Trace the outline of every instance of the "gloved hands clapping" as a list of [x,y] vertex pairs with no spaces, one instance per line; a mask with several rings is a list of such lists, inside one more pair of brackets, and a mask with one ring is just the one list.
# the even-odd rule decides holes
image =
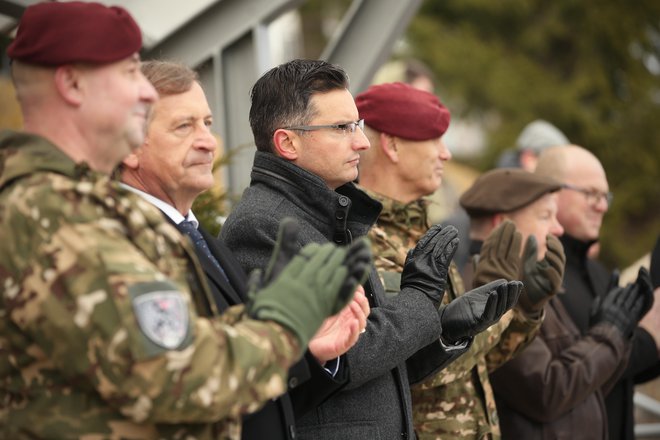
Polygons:
[[[248,314],[257,319],[274,321],[289,329],[298,339],[303,347],[307,346],[310,339],[316,332],[325,318],[338,312],[351,300],[358,284],[365,281],[371,266],[371,254],[367,240],[359,240],[349,247],[338,247],[330,243],[322,244],[309,244],[294,255],[291,244],[297,242],[298,224],[292,219],[284,219],[279,229],[277,243],[264,276],[258,269],[250,275],[251,296],[252,300],[248,307]],[[258,292],[254,290],[262,286]]]
[[408,252],[401,277],[400,289],[411,288],[422,292],[438,306],[441,302],[446,288],[448,269],[459,243],[458,232],[455,227],[435,225],[420,239],[415,247]]
[[592,305],[591,314],[591,324],[594,325],[603,322],[607,322],[617,327],[626,338],[631,337],[634,329],[641,318],[646,314],[653,304],[653,292],[648,271],[642,267],[639,271],[637,279],[634,283],[630,283],[624,287],[620,287],[614,284],[605,295],[597,297]]
[[538,315],[542,310],[545,304],[560,290],[564,272],[566,258],[560,240],[550,233],[547,237],[547,249],[545,257],[538,262],[537,258],[538,246],[535,236],[530,235],[527,240],[522,259],[523,263],[521,276],[524,286],[519,301],[520,308],[530,315]]
[[508,281],[500,279],[474,289],[457,298],[439,310],[442,330],[441,337],[446,343],[454,344],[466,338],[476,335],[498,321],[504,313],[516,304],[523,284],[519,281]]

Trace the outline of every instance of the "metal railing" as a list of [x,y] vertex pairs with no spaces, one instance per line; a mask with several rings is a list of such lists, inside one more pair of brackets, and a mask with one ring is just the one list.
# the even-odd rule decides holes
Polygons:
[[[648,412],[652,415],[660,419],[660,401],[639,392],[634,392],[633,401],[636,407],[640,408]],[[635,426],[635,437],[639,439],[660,436],[660,423],[637,423]]]

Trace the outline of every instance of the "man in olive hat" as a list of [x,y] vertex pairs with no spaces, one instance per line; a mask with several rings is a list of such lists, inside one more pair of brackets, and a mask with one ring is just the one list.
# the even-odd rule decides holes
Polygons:
[[[108,176],[124,157],[144,142],[146,117],[158,94],[140,71],[141,29],[124,9],[83,2],[49,2],[27,7],[7,55],[13,60],[12,75],[24,120],[25,131],[0,133],[0,282],[2,286],[0,342],[3,351],[0,437],[10,439],[35,438],[240,438],[239,419],[242,413],[256,411],[262,403],[286,390],[287,370],[300,356],[325,317],[337,312],[350,298],[370,261],[367,253],[327,245],[304,249],[284,268],[295,252],[281,248],[262,280],[263,287],[248,308],[230,310],[222,316],[213,316],[213,301],[193,249],[151,204],[124,190]],[[295,238],[295,225],[288,222],[281,235]]]
[[557,294],[562,288],[565,264],[563,247],[557,237],[564,232],[558,220],[558,192],[563,186],[548,175],[533,174],[522,170],[504,168],[483,174],[462,197],[460,202],[471,217],[472,250],[478,260],[472,282],[477,284],[492,277],[519,277],[525,284],[516,312],[544,318],[538,335],[511,360],[490,374],[490,380],[495,394],[503,438],[559,438],[565,433],[580,433],[581,438],[594,439],[607,438],[606,419],[604,415],[603,395],[624,369],[630,348],[629,334],[653,301],[649,290],[641,290],[635,285],[611,290],[594,309],[589,330],[583,335],[577,330]]
[[[388,291],[396,295],[409,250],[429,229],[427,214],[427,202],[422,198],[437,190],[442,182],[445,165],[452,157],[444,142],[443,136],[450,122],[450,112],[434,95],[400,83],[388,83],[373,86],[356,97],[356,104],[361,117],[365,119],[365,132],[371,144],[371,149],[361,152],[359,184],[369,195],[383,204],[383,209],[369,235],[376,265]],[[500,353],[500,363],[505,362],[519,344],[528,340],[541,323],[537,320],[515,319],[516,333],[507,331],[511,318],[507,316],[476,336],[470,350],[456,361],[430,379],[412,388],[413,412],[416,432],[420,439],[450,438],[494,438],[500,436],[494,401],[488,380],[487,371],[494,366],[486,365],[486,353],[493,351]],[[483,286],[466,293],[456,265],[452,263],[448,268],[448,280],[442,304],[451,304],[471,296]],[[444,227],[440,234],[448,234],[454,227]],[[503,313],[516,302],[512,301],[499,311]]]
[[[563,263],[564,258],[561,246],[556,237],[562,234],[563,230],[557,220],[557,192],[561,187],[560,183],[549,177],[540,176],[524,170],[515,168],[500,168],[483,173],[461,197],[459,202],[470,216],[470,255],[474,257],[479,255],[483,243],[493,230],[507,219],[513,221],[517,229],[522,235],[522,239],[526,246],[526,257],[537,259],[543,259],[548,249]],[[475,262],[473,258],[462,270],[463,279],[469,285],[473,284]],[[513,249],[512,253],[520,254],[520,249]],[[561,280],[561,272],[559,278],[555,284],[559,284]],[[537,252],[531,252],[533,247]]]

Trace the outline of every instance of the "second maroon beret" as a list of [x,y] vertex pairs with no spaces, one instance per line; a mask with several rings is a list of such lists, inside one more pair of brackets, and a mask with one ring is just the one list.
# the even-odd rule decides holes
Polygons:
[[360,117],[365,120],[365,124],[381,132],[405,139],[416,141],[420,141],[438,138],[446,132],[450,122],[450,112],[439,100],[435,95],[400,82],[372,85],[364,92],[357,95],[355,101]]

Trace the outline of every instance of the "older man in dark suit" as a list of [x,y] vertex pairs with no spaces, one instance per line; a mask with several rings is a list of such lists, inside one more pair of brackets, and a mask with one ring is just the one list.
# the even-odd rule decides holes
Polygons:
[[[213,296],[210,306],[218,313],[223,313],[231,306],[248,302],[246,275],[225,245],[201,228],[191,208],[196,197],[214,184],[212,169],[218,143],[211,132],[212,115],[204,93],[194,71],[181,64],[159,61],[143,63],[142,71],[158,91],[161,98],[155,106],[149,120],[146,139],[140,150],[129,156],[122,163],[121,178],[125,186],[156,206],[183,233],[189,236],[194,245]],[[347,366],[338,357],[354,344],[365,325],[369,309],[364,293],[360,290],[353,301],[340,313],[333,318],[329,318],[310,343],[310,348],[303,359],[289,370],[289,388],[304,396],[305,406],[318,404],[345,384]],[[244,419],[242,439],[291,439],[295,437],[294,417],[297,410],[292,406],[290,398],[285,394]],[[314,393],[307,394],[304,389],[314,383]]]

